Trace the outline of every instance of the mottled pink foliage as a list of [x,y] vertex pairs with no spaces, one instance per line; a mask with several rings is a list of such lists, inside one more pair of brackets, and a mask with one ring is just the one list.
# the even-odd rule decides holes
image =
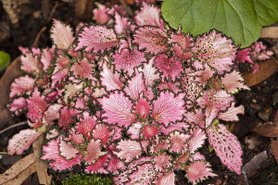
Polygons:
[[182,33],[181,28],[177,31],[167,27],[160,14],[160,9],[154,5],[149,5],[153,0],[141,0],[134,6],[141,5],[133,17],[129,16],[123,6],[108,7],[98,4],[98,8],[93,11],[94,19],[99,25],[79,25],[74,35],[71,27],[54,19],[51,31],[52,48],[40,49],[36,48],[30,49],[20,48],[23,53],[21,68],[26,74],[16,79],[11,86],[9,110],[18,115],[25,112],[29,121],[30,129],[24,130],[10,140],[8,150],[9,154],[20,154],[25,150],[42,134],[46,133],[46,143],[43,147],[41,159],[47,160],[51,168],[58,171],[69,170],[77,165],[81,165],[86,173],[108,174],[113,176],[114,184],[140,184],[173,185],[177,182],[175,171],[184,171],[189,181],[194,184],[211,177],[215,176],[208,161],[199,151],[208,141],[223,164],[236,173],[241,174],[242,158],[242,150],[236,137],[226,129],[225,125],[219,124],[219,120],[230,122],[239,121],[239,115],[244,113],[244,106],[236,105],[234,94],[243,89],[249,89],[244,83],[237,65],[237,60],[252,63],[255,58],[260,60],[267,59],[271,54],[262,43],[257,43],[249,48],[239,51],[230,38],[215,30],[200,35],[196,37]]

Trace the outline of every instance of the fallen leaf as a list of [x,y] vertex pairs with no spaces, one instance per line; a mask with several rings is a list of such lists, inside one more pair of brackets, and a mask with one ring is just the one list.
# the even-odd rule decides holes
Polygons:
[[278,125],[276,125],[272,122],[268,122],[266,123],[265,123],[254,128],[253,131],[254,131],[259,134],[266,137],[278,137]]
[[258,154],[243,166],[242,170],[244,174],[245,173],[248,177],[252,176],[256,174],[257,170],[259,170],[264,161],[266,161],[268,158],[267,151],[264,151]]
[[126,3],[130,5],[134,4],[135,2],[135,0],[125,0]]
[[46,161],[42,161],[40,158],[41,156],[41,152],[42,146],[44,142],[44,135],[41,135],[33,144],[33,149],[36,161],[36,169],[38,177],[40,184],[49,185],[51,185],[51,181],[52,177],[47,173],[48,165]]
[[0,184],[3,185],[18,185],[23,183],[29,176],[35,172],[36,172],[36,161],[34,153],[33,153],[23,158],[17,162],[10,168],[0,175]]
[[271,27],[266,27],[262,29],[261,36],[259,37],[264,38],[272,38],[277,39],[278,37],[278,26],[269,26]]
[[271,142],[271,146],[272,152],[278,164],[278,140],[272,140]]
[[12,82],[13,82],[15,78],[20,76],[24,73],[20,70],[20,61],[18,56],[10,65],[9,65],[4,74],[0,80],[0,90],[1,88],[0,95],[0,124],[0,129],[1,129],[7,126],[7,124],[12,118],[11,114],[10,113],[7,108],[7,104],[9,103],[9,98],[10,86]]
[[93,0],[83,0],[81,1],[76,1],[75,6],[75,14],[76,18],[81,19],[79,20],[84,20],[92,18],[91,17],[91,15],[93,7]]
[[255,85],[258,84],[266,79],[276,72],[278,68],[277,62],[275,59],[271,59],[269,60],[260,62],[259,65],[259,71],[256,73],[244,73],[243,76],[245,84],[250,87]]

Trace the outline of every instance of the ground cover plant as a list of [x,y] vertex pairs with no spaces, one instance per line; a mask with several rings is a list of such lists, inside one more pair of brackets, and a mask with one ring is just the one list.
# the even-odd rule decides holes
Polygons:
[[105,174],[110,176],[115,184],[143,184],[174,185],[176,181],[175,171],[184,171],[187,178],[192,184],[196,184],[208,178],[216,176],[209,161],[199,150],[206,145],[210,145],[223,164],[230,170],[240,176],[242,165],[242,150],[239,142],[226,126],[225,122],[236,122],[244,112],[244,107],[236,103],[234,95],[241,90],[250,90],[244,83],[238,68],[239,63],[250,63],[255,72],[259,70],[253,60],[265,60],[274,54],[259,42],[248,48],[240,49],[230,37],[215,29],[194,37],[189,33],[183,33],[181,27],[177,30],[171,29],[162,18],[159,7],[141,1],[140,5],[134,16],[130,16],[117,6],[109,8],[99,4],[94,11],[94,18],[98,25],[81,24],[75,31],[69,26],[58,20],[53,20],[51,31],[53,46],[49,48],[21,48],[21,69],[26,73],[14,81],[11,86],[9,110],[16,115],[26,114],[30,128],[21,131],[9,141],[8,151],[10,155],[23,153],[42,135],[46,134],[46,142],[43,147],[41,159],[48,161],[50,168],[56,171],[67,171],[79,165],[87,174]]

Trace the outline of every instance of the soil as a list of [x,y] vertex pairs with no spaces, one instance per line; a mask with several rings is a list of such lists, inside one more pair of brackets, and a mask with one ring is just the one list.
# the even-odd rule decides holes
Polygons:
[[[269,154],[268,158],[254,176],[246,178],[237,175],[227,170],[213,152],[207,152],[211,149],[204,149],[207,158],[210,158],[211,163],[215,173],[219,176],[215,178],[207,180],[200,184],[231,185],[245,184],[254,185],[278,185],[278,166],[270,150],[270,139],[256,134],[252,129],[259,124],[269,121],[273,121],[275,113],[278,107],[278,73],[276,73],[263,82],[251,88],[251,91],[243,91],[236,95],[237,102],[244,105],[246,114],[241,117],[239,122],[235,123],[229,123],[234,134],[238,136],[242,145],[244,151],[243,160],[244,165],[259,153],[266,150]],[[45,27],[48,28],[41,35],[37,43],[37,47],[46,47],[51,45],[51,41],[49,37],[49,30],[52,18],[61,20],[71,25],[76,26],[77,20],[74,16],[74,5],[65,1],[48,1],[48,4],[44,1],[30,0],[27,4],[19,4],[16,10],[19,12],[19,24],[13,25],[2,7],[2,3],[0,0],[0,49],[10,54],[12,60],[20,55],[18,48],[19,46],[30,47],[33,43],[37,34]],[[0,136],[0,151],[6,151],[7,144],[10,137],[22,129],[28,127],[27,124],[10,130]],[[0,173],[2,173],[23,156],[14,156],[0,155]],[[69,174],[65,173],[57,173],[50,171],[54,177],[55,184],[60,184],[62,180]],[[183,185],[188,184],[184,176],[184,172],[177,172],[177,185]],[[36,175],[31,175],[24,184],[29,185],[35,185],[39,184]],[[13,119],[13,123],[19,122],[25,119],[24,117]],[[270,45],[272,41],[265,41]],[[74,169],[74,171],[79,171],[79,169]],[[24,153],[28,154],[29,150]]]

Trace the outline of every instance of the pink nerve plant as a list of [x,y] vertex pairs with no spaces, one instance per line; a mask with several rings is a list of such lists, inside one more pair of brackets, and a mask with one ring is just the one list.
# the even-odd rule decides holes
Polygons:
[[11,101],[9,108],[15,114],[26,113],[30,128],[21,131],[10,140],[8,148],[9,154],[21,154],[39,137],[46,132],[46,143],[42,149],[43,153],[41,159],[49,161],[50,167],[55,170],[69,170],[75,166],[83,164],[86,173],[112,174],[115,184],[140,184],[175,185],[175,170],[184,170],[190,183],[195,184],[209,177],[217,176],[213,172],[210,164],[199,151],[207,140],[223,164],[232,171],[241,174],[242,160],[242,151],[239,141],[227,128],[223,122],[239,121],[238,115],[244,113],[243,105],[235,106],[234,94],[241,89],[249,89],[243,83],[243,79],[235,66],[235,59],[243,56],[236,56],[237,48],[230,39],[218,31],[214,30],[194,38],[188,34],[183,34],[180,30],[176,32],[168,28],[160,15],[160,10],[155,6],[140,2],[142,6],[133,18],[128,17],[121,7],[116,6],[110,9],[100,4],[94,12],[94,20],[103,25],[83,25],[75,35],[70,27],[54,19],[51,35],[54,45],[50,48],[42,49],[34,48],[30,50],[22,48],[21,69],[27,73],[13,82],[10,95]]

